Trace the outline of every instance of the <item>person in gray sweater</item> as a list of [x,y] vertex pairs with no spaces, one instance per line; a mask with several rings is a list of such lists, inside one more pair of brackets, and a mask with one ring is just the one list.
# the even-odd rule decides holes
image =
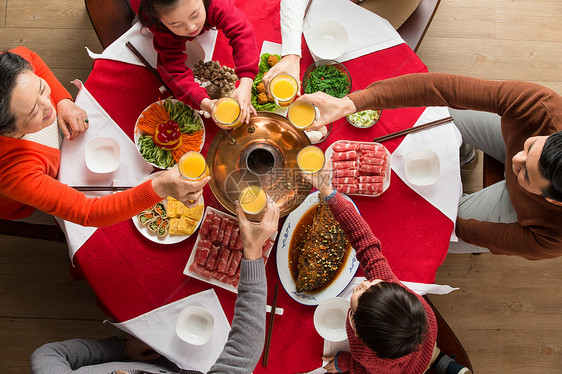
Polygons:
[[[232,324],[228,339],[221,354],[208,373],[246,374],[253,371],[262,353],[265,337],[265,312],[267,287],[262,251],[263,243],[278,229],[279,209],[270,199],[267,206],[267,210],[261,222],[257,223],[248,221],[237,203],[237,213],[242,237],[244,258],[241,263],[240,279]],[[82,374],[145,374],[176,373],[185,374],[197,372],[181,370],[155,352],[147,345],[132,336],[123,341],[115,336],[105,340],[76,339],[46,344],[36,350],[31,357],[31,370],[33,374],[65,374],[69,373]]]

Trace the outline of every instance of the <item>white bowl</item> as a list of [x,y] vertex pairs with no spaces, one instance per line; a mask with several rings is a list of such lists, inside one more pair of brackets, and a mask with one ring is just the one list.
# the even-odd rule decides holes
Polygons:
[[202,307],[192,305],[183,309],[178,318],[176,325],[176,333],[181,340],[194,345],[202,345],[209,341],[212,335],[214,328],[214,319],[211,313]]
[[95,173],[110,173],[114,171],[119,167],[120,161],[120,147],[118,143],[115,139],[107,137],[99,137],[91,139],[87,144],[85,151],[85,159],[87,168]]
[[434,151],[426,149],[416,149],[409,152],[406,156],[404,162],[404,171],[406,179],[412,184],[420,186],[428,186],[434,184],[439,180],[440,170],[440,163],[438,155]]
[[348,34],[344,26],[338,21],[331,19],[324,19],[314,24],[313,24],[307,33],[307,43],[310,50],[314,55],[322,59],[335,59],[342,55],[346,51],[348,44]]
[[346,321],[350,304],[346,299],[339,297],[332,297],[321,302],[315,310],[313,321],[316,329],[320,336],[329,341],[336,342],[342,341],[347,338],[346,327]]

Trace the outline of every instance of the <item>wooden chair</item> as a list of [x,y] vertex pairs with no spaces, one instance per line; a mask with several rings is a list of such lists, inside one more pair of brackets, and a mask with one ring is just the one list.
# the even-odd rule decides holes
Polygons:
[[6,220],[0,219],[0,235],[6,235],[20,237],[33,238],[66,243],[65,236],[63,232],[58,226],[54,225],[33,224],[24,222]]
[[400,35],[415,53],[419,47],[424,36],[436,12],[440,2],[440,0],[421,0],[420,4],[408,19],[397,30]]
[[135,15],[130,6],[128,0],[85,0],[86,9],[93,27],[101,44],[104,49],[108,47],[111,43],[117,39],[131,27]]
[[504,179],[505,166],[503,164],[492,157],[484,154],[483,167],[483,188],[487,187],[500,181]]
[[[438,328],[437,345],[444,354],[456,356],[455,361],[463,365],[473,371],[469,358],[461,344],[452,330],[441,315],[436,308],[431,302],[428,297],[424,296],[425,301],[430,305],[436,317]],[[435,374],[434,370],[431,367],[425,374]]]

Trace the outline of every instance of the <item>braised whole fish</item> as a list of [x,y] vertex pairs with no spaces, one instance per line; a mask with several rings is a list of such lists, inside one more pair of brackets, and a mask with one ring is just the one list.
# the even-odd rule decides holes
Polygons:
[[334,217],[328,205],[322,199],[314,216],[312,224],[306,235],[305,239],[300,243],[298,249],[300,253],[297,266],[298,276],[296,284],[296,288],[298,292],[315,290],[331,282],[343,261],[348,245],[348,239],[339,224]]

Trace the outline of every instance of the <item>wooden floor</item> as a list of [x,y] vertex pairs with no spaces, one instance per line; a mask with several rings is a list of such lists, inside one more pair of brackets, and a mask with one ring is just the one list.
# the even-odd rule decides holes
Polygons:
[[[449,255],[437,273],[437,282],[459,287],[460,291],[431,298],[454,330],[468,352],[476,373],[562,373],[562,347],[562,259],[531,262],[521,259],[485,254],[480,256],[464,255]],[[562,93],[562,0],[442,0],[436,16],[418,52],[430,71],[453,73],[491,79],[513,79],[537,82]],[[106,337],[114,331],[110,326],[101,324],[104,317],[95,304],[95,297],[84,281],[75,282],[69,275],[70,266],[65,245],[0,236],[0,373],[29,373],[29,355],[42,343],[76,337]],[[8,49],[22,44],[39,53],[63,83],[74,93],[69,81],[75,78],[85,81],[92,66],[84,47],[100,52],[101,48],[91,27],[82,0],[7,0],[0,5],[0,48]],[[463,175],[466,192],[481,188],[481,169]]]

